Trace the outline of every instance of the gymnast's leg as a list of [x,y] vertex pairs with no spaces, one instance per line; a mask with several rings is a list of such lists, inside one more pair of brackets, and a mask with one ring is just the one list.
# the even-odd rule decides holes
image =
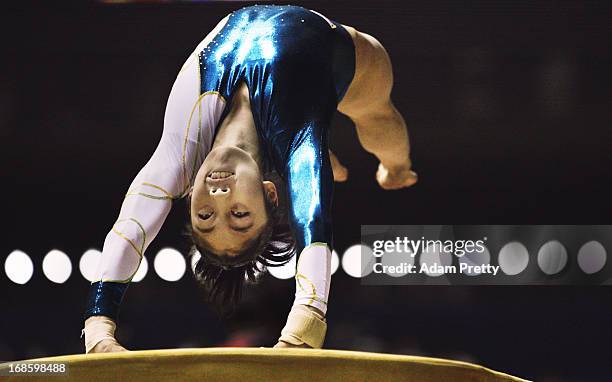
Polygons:
[[355,124],[359,140],[364,149],[373,154],[379,159],[380,163],[376,177],[382,188],[389,189],[397,189],[413,185],[417,180],[416,174],[411,170],[410,149],[409,139],[406,124],[402,116],[392,103],[390,96],[393,83],[393,76],[390,58],[381,43],[373,37],[348,26],[344,25],[353,39],[355,47],[355,75],[344,97],[338,106],[338,111],[348,116]]

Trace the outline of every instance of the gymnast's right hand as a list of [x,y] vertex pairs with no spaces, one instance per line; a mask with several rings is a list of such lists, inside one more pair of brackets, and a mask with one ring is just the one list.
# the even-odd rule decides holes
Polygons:
[[104,339],[97,344],[89,353],[105,353],[118,352],[129,351],[122,346],[114,339]]

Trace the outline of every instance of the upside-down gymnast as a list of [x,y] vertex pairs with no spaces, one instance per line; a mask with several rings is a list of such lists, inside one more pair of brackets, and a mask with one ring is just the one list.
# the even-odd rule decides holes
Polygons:
[[[374,37],[329,19],[315,11],[296,6],[256,5],[237,10],[224,17],[191,54],[180,71],[170,93],[165,113],[162,137],[152,157],[132,181],[122,205],[118,219],[106,237],[100,263],[87,300],[84,331],[86,352],[110,352],[127,350],[114,339],[115,323],[121,301],[146,249],[159,231],[175,199],[188,197],[193,245],[201,255],[194,269],[196,279],[203,285],[209,300],[222,304],[233,304],[239,299],[243,283],[254,279],[260,265],[277,266],[286,263],[294,254],[298,254],[295,300],[276,347],[321,347],[325,338],[327,302],[330,284],[332,235],[331,214],[333,182],[346,180],[347,170],[328,149],[328,132],[335,109],[346,115],[354,122],[362,147],[380,160],[375,180],[385,189],[397,189],[410,186],[418,180],[411,168],[408,134],[404,120],[390,99],[393,80],[390,59],[384,48]],[[274,169],[287,184],[289,227],[278,223],[278,192],[274,183],[263,179]]]

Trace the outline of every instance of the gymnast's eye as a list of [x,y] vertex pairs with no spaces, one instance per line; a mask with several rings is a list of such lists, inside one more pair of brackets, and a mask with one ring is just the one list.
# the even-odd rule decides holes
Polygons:
[[246,211],[243,212],[239,211],[232,211],[231,214],[236,217],[240,218],[245,217],[250,215],[250,213]]
[[202,220],[206,220],[210,218],[212,215],[212,213],[198,213],[198,217]]

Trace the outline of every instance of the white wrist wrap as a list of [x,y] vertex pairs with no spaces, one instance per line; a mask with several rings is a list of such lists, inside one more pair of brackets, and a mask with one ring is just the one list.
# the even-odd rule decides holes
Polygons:
[[101,341],[105,339],[115,339],[114,334],[117,325],[110,318],[103,316],[94,316],[89,318],[85,322],[85,326],[83,330],[85,337],[85,343],[86,353],[88,353]]
[[282,330],[279,340],[297,346],[306,344],[313,348],[321,348],[323,344],[325,337],[327,325],[323,317],[311,310],[307,307],[302,305],[294,305],[289,314],[286,325]]

